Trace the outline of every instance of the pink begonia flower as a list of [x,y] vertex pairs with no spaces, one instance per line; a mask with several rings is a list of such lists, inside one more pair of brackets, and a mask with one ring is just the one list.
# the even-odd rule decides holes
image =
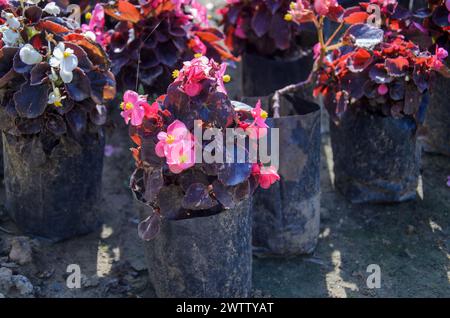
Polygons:
[[220,66],[219,70],[216,73],[217,82],[218,86],[218,91],[223,93],[226,94],[227,94],[223,78],[224,78],[226,72],[227,66],[227,64],[226,63],[222,63]]
[[195,162],[194,138],[183,122],[176,120],[168,126],[167,132],[160,132],[157,136],[159,141],[155,148],[156,155],[162,158],[165,157],[170,170],[172,172],[177,174],[193,166]]
[[448,11],[450,11],[450,0],[446,0],[445,4]]
[[317,13],[322,16],[324,16],[328,14],[330,6],[331,7],[336,7],[339,5],[338,4],[337,0],[315,0],[314,3],[314,8]]
[[436,46],[436,51],[435,53],[437,57],[439,60],[443,60],[447,58],[448,56],[448,52],[444,48],[440,48]]
[[133,91],[129,90],[124,93],[123,101],[120,106],[122,110],[121,115],[124,119],[127,125],[131,120],[131,125],[136,126],[141,126],[142,122],[145,115],[154,111],[154,103],[151,107],[147,102],[146,96],[141,96]]
[[313,48],[313,55],[314,59],[315,59],[319,57],[321,52],[321,46],[320,42],[319,42],[315,44]]
[[260,100],[259,99],[255,107],[255,108],[252,109],[251,113],[253,117],[254,120],[245,131],[248,133],[250,139],[258,139],[264,137],[267,133],[267,128],[269,127],[265,122],[268,117],[268,113],[262,109]]
[[383,84],[382,84],[380,85],[379,85],[377,90],[380,95],[384,95],[388,93],[388,89],[387,85]]
[[94,8],[91,14],[91,18],[88,24],[82,24],[81,28],[84,34],[85,33],[88,37],[92,37],[92,40],[94,40],[103,46],[107,45],[106,44],[106,33],[104,32],[105,20],[105,16],[104,9],[102,5],[98,3]]
[[264,189],[269,189],[271,185],[280,180],[280,177],[277,172],[276,168],[272,166],[267,167],[259,164],[253,164],[252,169],[252,175],[256,177],[257,179],[258,184]]
[[209,25],[208,15],[208,11],[206,7],[197,1],[196,0],[192,0],[190,3],[190,7],[191,7],[190,13],[196,21],[205,26]]

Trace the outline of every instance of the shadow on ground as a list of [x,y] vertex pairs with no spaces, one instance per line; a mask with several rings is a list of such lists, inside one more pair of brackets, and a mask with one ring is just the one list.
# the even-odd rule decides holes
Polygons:
[[[423,197],[414,202],[392,205],[351,205],[338,193],[334,191],[331,180],[333,179],[331,154],[328,137],[324,137],[321,180],[322,198],[321,236],[316,250],[313,255],[285,260],[264,259],[255,260],[254,273],[254,287],[263,293],[278,297],[450,297],[450,242],[449,238],[450,222],[450,189],[445,185],[446,174],[450,172],[450,158],[426,155],[423,162],[422,187]],[[369,264],[378,264],[381,270],[381,289],[368,289],[366,282],[369,275],[366,271]]]

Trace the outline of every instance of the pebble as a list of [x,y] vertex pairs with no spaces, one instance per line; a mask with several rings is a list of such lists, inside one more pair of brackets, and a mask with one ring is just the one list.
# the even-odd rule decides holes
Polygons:
[[10,260],[20,265],[24,265],[32,262],[32,249],[29,238],[25,237],[21,236],[23,237],[16,237],[12,240],[11,245],[11,250],[9,254],[9,256]]
[[13,285],[12,278],[12,271],[8,268],[3,267],[1,268],[0,269],[0,292],[6,294],[8,293],[10,289]]
[[22,296],[23,295],[31,295],[33,292],[34,287],[33,286],[27,277],[26,277],[22,275],[16,275],[12,276],[12,281]]

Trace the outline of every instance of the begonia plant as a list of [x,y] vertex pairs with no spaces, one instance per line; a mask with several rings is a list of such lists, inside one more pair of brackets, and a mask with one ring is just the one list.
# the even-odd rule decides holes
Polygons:
[[[379,5],[381,20],[370,23],[370,15],[365,11],[369,4],[363,2],[361,6],[341,10],[337,0],[299,0],[292,3],[286,19],[295,23],[313,22],[317,28],[319,41],[315,47],[316,61],[310,80],[314,85],[314,95],[323,95],[325,106],[336,121],[349,107],[353,107],[380,114],[398,117],[405,115],[422,116],[425,108],[421,107],[422,96],[428,88],[430,79],[434,71],[448,74],[447,69],[442,61],[446,57],[445,50],[439,50],[431,54],[407,39],[403,33],[410,25],[406,18],[410,16],[392,0],[388,1],[372,0],[371,4]],[[324,20],[327,18],[340,23],[332,35],[326,40],[323,32]],[[275,93],[275,102],[283,92],[295,89],[297,84]],[[338,32],[346,27],[345,32]]]
[[245,52],[268,57],[290,58],[298,55],[300,51],[305,50],[301,46],[305,30],[304,26],[286,21],[285,16],[291,2],[290,0],[258,0],[254,1],[244,0],[227,0],[227,5],[218,11],[222,17],[221,25],[222,23],[227,40],[227,44],[234,54],[240,55]]
[[1,121],[1,129],[6,133],[17,136],[26,136],[39,135],[46,150],[51,150],[61,135],[67,134],[76,137],[89,130],[94,130],[106,122],[106,109],[104,104],[115,96],[115,80],[110,70],[110,62],[101,46],[82,34],[80,29],[73,28],[69,20],[62,16],[63,12],[54,2],[47,3],[36,0],[17,2],[17,7],[8,3],[2,4],[0,23],[0,55]]
[[[119,87],[124,90],[129,89],[138,90],[142,85],[145,91],[164,92],[172,79],[172,72],[181,66],[182,61],[193,58],[196,53],[211,57],[218,61],[225,59],[235,59],[222,43],[224,38],[223,34],[217,29],[209,25],[206,8],[194,0],[178,0],[174,1],[162,0],[119,0],[96,6],[91,15],[91,19],[85,29],[105,46],[113,64],[113,72],[116,76]],[[110,24],[114,23],[115,27],[111,30],[104,30],[104,20],[103,15],[109,16]]]
[[[131,188],[137,199],[153,208],[154,213],[139,225],[139,235],[148,241],[157,235],[162,218],[172,220],[209,216],[234,207],[241,201],[249,197],[258,185],[266,189],[280,178],[273,166],[263,165],[259,160],[251,161],[220,160],[209,163],[200,159],[196,146],[206,150],[211,141],[201,141],[195,131],[203,132],[207,129],[216,129],[223,133],[228,128],[238,128],[242,135],[258,139],[267,133],[266,112],[261,109],[260,103],[254,108],[233,105],[227,95],[224,83],[226,65],[217,63],[212,59],[202,56],[185,62],[174,80],[167,89],[167,94],[160,97],[152,104],[148,103],[147,96],[141,96],[133,91],[126,91],[122,105],[122,116],[129,125],[130,136],[136,146],[131,149],[137,166],[131,180]],[[249,144],[232,146],[236,154],[241,150],[246,159],[249,155]]]

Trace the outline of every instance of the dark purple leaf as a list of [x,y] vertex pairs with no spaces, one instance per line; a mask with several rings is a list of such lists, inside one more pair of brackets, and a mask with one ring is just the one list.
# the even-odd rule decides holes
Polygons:
[[87,54],[85,50],[79,46],[75,44],[68,42],[64,42],[65,46],[66,47],[72,49],[77,57],[78,61],[78,67],[80,67],[83,71],[88,72],[93,69],[93,65],[89,59]]
[[387,58],[385,61],[385,67],[389,76],[400,77],[406,75],[409,66],[409,62],[407,58],[400,56],[399,56],[395,58]]
[[177,63],[178,59],[178,51],[174,44],[170,41],[168,41],[163,43],[159,43],[155,49],[155,52],[156,56],[160,62],[170,67],[174,66]]
[[375,83],[380,84],[384,84],[392,82],[393,78],[389,76],[383,63],[378,63],[374,65],[373,65],[369,72],[369,76]]
[[138,228],[138,235],[142,240],[149,241],[155,238],[159,233],[160,232],[161,220],[160,216],[156,213],[153,213],[153,214],[143,221],[139,223]]
[[144,84],[149,86],[153,85],[158,78],[159,76],[163,74],[163,67],[159,65],[159,66],[153,68],[141,70],[140,75],[140,79]]
[[42,16],[42,9],[37,6],[31,6],[25,9],[24,16],[32,23],[38,23]]
[[383,30],[368,24],[354,24],[349,27],[345,32],[344,37],[356,46],[359,47],[370,49],[383,41],[384,34]]
[[265,6],[259,6],[256,10],[256,11],[252,18],[251,23],[252,28],[257,36],[261,37],[268,32],[270,26],[271,16],[270,12],[267,10]]
[[265,1],[267,6],[270,10],[273,15],[280,7],[282,3],[282,1],[276,0],[267,0]]
[[50,65],[46,62],[42,62],[40,63],[35,65],[32,69],[30,75],[31,75],[30,80],[30,85],[35,86],[33,85],[38,85],[42,84],[46,81],[48,80],[48,72],[50,72]]
[[426,71],[422,69],[417,65],[414,66],[413,79],[414,83],[416,84],[419,90],[419,91],[423,93],[427,88],[428,90],[429,83],[428,85],[429,80],[429,76]]
[[32,119],[21,119],[16,123],[16,127],[20,134],[28,135],[40,133],[42,128],[42,119],[40,118],[36,118]]
[[78,108],[75,108],[66,114],[66,119],[69,126],[72,131],[77,135],[79,135],[85,132],[87,123],[87,117],[86,113]]
[[91,96],[91,87],[89,78],[86,75],[84,71],[77,67],[73,72],[73,80],[69,83],[65,84],[66,90],[70,98],[71,98],[75,101],[83,101]]
[[222,204],[225,209],[229,209],[234,208],[236,204],[233,197],[231,187],[227,187],[217,180],[215,180],[213,184],[213,192],[215,196],[216,199]]
[[251,163],[226,163],[219,166],[218,175],[218,179],[225,185],[230,186],[234,186],[239,184],[243,182],[249,178],[251,173]]
[[96,105],[89,113],[89,117],[91,121],[92,122],[96,125],[100,126],[105,124],[106,123],[107,115],[107,109],[105,105]]
[[33,65],[30,65],[26,64],[21,60],[19,52],[17,52],[14,57],[13,62],[14,71],[20,74],[28,73],[32,69]]
[[183,215],[185,211],[182,207],[182,203],[184,195],[180,187],[174,185],[170,185],[162,188],[159,193],[158,198],[158,204],[162,216],[170,220],[174,220],[178,219]]
[[21,85],[20,90],[14,94],[15,107],[20,117],[31,119],[36,118],[43,114],[47,106],[50,87],[50,84],[45,84],[33,86],[30,86],[29,82],[25,82],[25,83]]
[[450,25],[448,17],[449,13],[445,5],[444,5],[437,7],[433,12],[432,19],[435,24],[441,27],[449,27]]
[[4,47],[0,49],[0,78],[2,77],[10,71],[13,66],[13,61],[14,57],[18,51],[18,48],[16,48]]
[[194,183],[200,183],[206,186],[208,186],[209,185],[208,176],[201,171],[196,169],[189,169],[180,174],[178,181],[183,190],[186,192],[190,186]]
[[391,98],[395,101],[399,101],[404,99],[405,95],[405,82],[401,80],[397,81],[395,81],[389,85],[389,94]]
[[67,132],[67,127],[65,122],[62,116],[57,114],[49,114],[47,117],[46,124],[46,128],[52,133],[57,136],[61,136]]
[[217,205],[217,201],[212,198],[209,193],[208,188],[204,184],[198,183],[193,183],[187,190],[182,203],[182,207],[189,210],[206,210],[211,208]]
[[154,202],[156,199],[160,191],[164,184],[164,180],[162,172],[162,168],[158,168],[152,170],[145,174],[145,193],[143,194],[143,198],[148,202]]
[[285,50],[289,48],[290,44],[290,35],[289,26],[288,22],[284,20],[284,16],[281,14],[277,14],[272,17],[270,29],[269,33],[274,40],[277,48],[281,50]]
[[111,72],[92,71],[87,73],[89,79],[91,90],[91,97],[95,103],[100,104],[104,104],[108,100],[112,100],[115,96],[115,85],[116,85],[114,77]]
[[150,68],[158,66],[160,63],[160,62],[156,56],[153,49],[151,49],[143,48],[141,51],[141,60],[140,67],[146,69],[146,68]]

